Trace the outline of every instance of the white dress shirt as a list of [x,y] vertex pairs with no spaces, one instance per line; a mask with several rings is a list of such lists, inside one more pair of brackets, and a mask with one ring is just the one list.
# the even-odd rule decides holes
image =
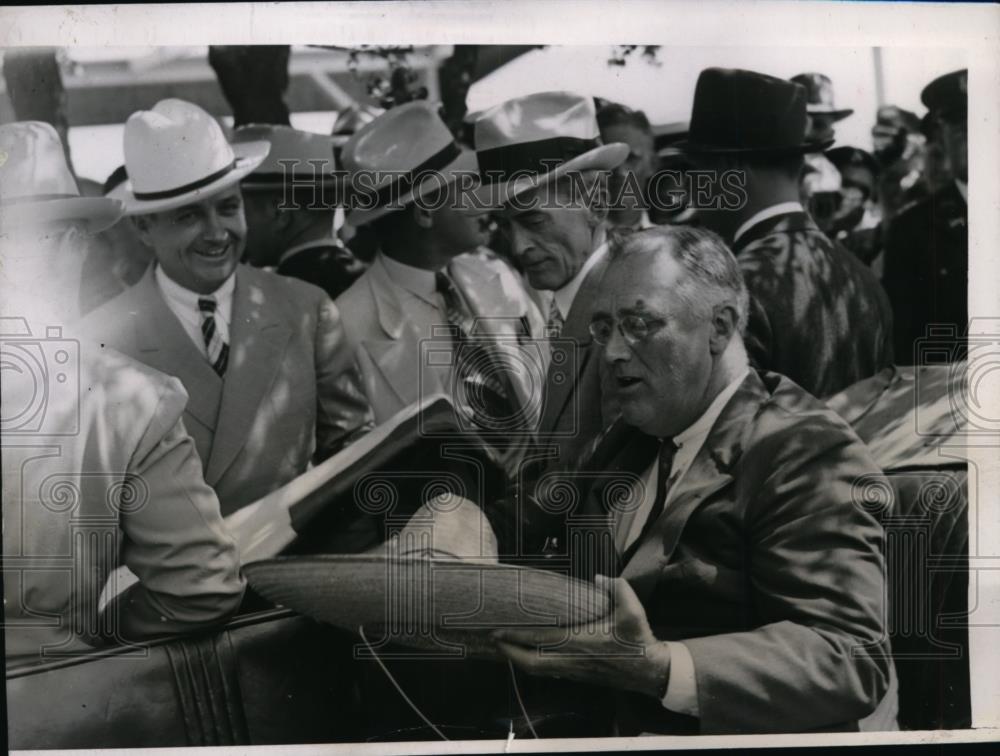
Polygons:
[[736,243],[746,232],[759,223],[776,216],[796,212],[805,212],[801,203],[797,201],[789,201],[776,204],[763,209],[752,216],[742,224],[736,231],[733,238],[733,243]]
[[[721,412],[746,378],[750,368],[746,368],[720,392],[702,415],[686,429],[672,439],[678,448],[673,460],[670,475],[674,480],[666,495],[664,511],[669,507],[672,494],[699,452]],[[694,716],[698,716],[697,691],[693,660],[684,642],[668,642],[671,658],[668,686],[662,702],[664,707],[677,712]],[[641,477],[643,488],[643,495],[639,508],[619,515],[615,528],[615,542],[620,554],[624,553],[641,533],[654,503],[658,483],[657,476],[658,461],[654,460]]]
[[199,297],[212,296],[216,301],[215,319],[218,332],[226,343],[230,344],[230,327],[232,312],[233,295],[235,287],[235,273],[229,276],[221,286],[209,295],[198,294],[183,287],[168,277],[159,265],[155,266],[154,276],[167,305],[177,318],[184,329],[201,353],[208,359],[207,348],[201,328],[202,316],[198,303]]

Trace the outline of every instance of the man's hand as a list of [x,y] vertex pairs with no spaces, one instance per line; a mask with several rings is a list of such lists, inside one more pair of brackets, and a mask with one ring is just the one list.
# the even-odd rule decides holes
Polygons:
[[569,679],[617,689],[639,692],[660,699],[665,691],[670,669],[670,653],[667,643],[656,640],[648,623],[643,606],[627,581],[621,578],[611,579],[598,575],[595,582],[611,594],[612,610],[608,617],[591,624],[569,628],[504,629],[492,633],[498,649],[523,671],[535,675]]

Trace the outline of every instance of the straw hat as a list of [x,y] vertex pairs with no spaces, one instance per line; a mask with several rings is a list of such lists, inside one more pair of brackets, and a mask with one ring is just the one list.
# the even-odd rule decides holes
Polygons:
[[[442,188],[461,173],[478,174],[478,167],[475,155],[459,145],[433,105],[420,99],[391,109],[363,126],[344,143],[341,159],[353,188],[365,190],[357,195],[358,205],[347,212],[346,221],[355,226],[366,224]],[[358,180],[364,173],[364,181]]]
[[311,183],[322,184],[335,181],[337,169],[333,150],[335,141],[331,136],[303,131],[284,125],[252,124],[239,127],[233,133],[233,146],[237,149],[243,143],[265,142],[271,145],[267,155],[242,181],[243,188],[282,188],[287,181],[293,181],[296,186]]
[[366,638],[413,648],[442,650],[449,644],[459,644],[455,651],[481,657],[496,656],[489,633],[502,626],[567,626],[594,621],[610,612],[609,596],[592,584],[556,572],[497,563],[495,537],[480,509],[461,498],[457,507],[443,499],[421,508],[399,535],[377,550],[360,555],[326,555],[285,557],[244,565],[244,572],[253,589],[269,600],[313,618],[356,633],[363,626]]
[[622,143],[602,144],[596,116],[596,108],[593,98],[562,91],[537,93],[509,100],[483,112],[476,121],[474,142],[484,187],[492,187],[495,192],[491,196],[503,203],[523,192],[572,171],[612,170],[626,159],[630,148]]
[[124,201],[127,215],[137,215],[174,209],[208,197],[239,182],[264,160],[270,147],[266,141],[254,141],[231,145],[226,139],[221,127],[210,115],[197,105],[178,99],[168,99],[158,102],[151,111],[139,111],[131,115],[125,125],[124,138],[125,165],[129,179],[112,191],[108,196]]
[[0,230],[13,226],[64,221],[81,221],[92,234],[109,227],[122,216],[121,202],[101,197],[82,197],[68,166],[61,141],[56,131],[50,124],[34,121],[21,121],[0,126]]

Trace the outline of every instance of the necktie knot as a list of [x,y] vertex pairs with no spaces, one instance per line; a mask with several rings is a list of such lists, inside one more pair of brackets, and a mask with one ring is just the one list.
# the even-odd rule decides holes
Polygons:
[[199,309],[202,313],[209,314],[214,314],[216,310],[216,301],[214,297],[199,297],[198,302]]
[[546,326],[547,334],[550,338],[559,338],[564,325],[564,319],[559,309],[556,299],[553,297],[550,304]]

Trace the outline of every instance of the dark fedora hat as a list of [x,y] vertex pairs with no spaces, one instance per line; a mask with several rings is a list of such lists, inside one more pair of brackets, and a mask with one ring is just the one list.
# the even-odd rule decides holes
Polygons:
[[833,140],[811,142],[806,139],[807,128],[806,89],[801,85],[764,74],[738,69],[707,68],[700,73],[695,90],[688,138],[675,145],[689,153],[740,154],[801,154],[823,150],[831,145]]
[[807,94],[806,106],[808,114],[826,116],[833,121],[839,121],[853,114],[853,109],[838,109],[834,103],[833,85],[829,77],[820,73],[804,73],[792,77],[791,81],[805,87]]

